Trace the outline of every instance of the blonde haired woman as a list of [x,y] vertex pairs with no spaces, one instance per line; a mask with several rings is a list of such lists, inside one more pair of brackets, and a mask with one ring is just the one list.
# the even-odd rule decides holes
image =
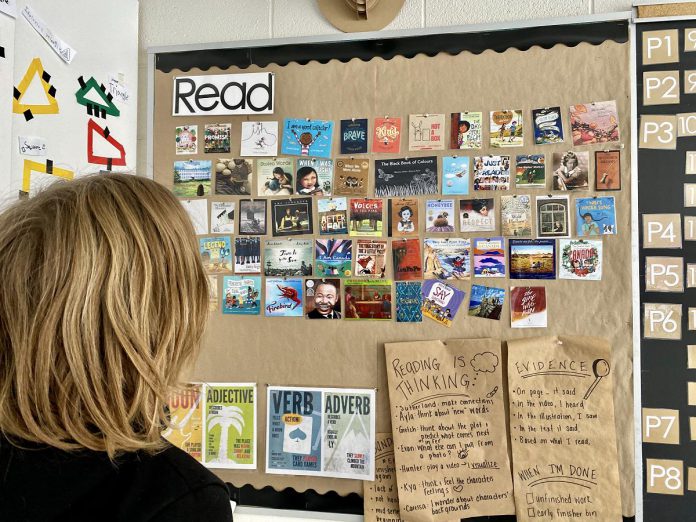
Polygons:
[[227,486],[180,449],[168,445],[159,435],[166,424],[166,397],[178,383],[179,371],[195,359],[207,316],[208,290],[189,219],[173,194],[153,181],[129,175],[96,175],[54,185],[30,200],[20,201],[0,215],[0,521],[94,520],[155,521],[232,520]]

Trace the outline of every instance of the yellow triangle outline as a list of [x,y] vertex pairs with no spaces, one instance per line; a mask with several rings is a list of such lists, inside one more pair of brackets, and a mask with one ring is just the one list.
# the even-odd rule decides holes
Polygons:
[[26,159],[24,161],[23,172],[22,191],[29,194],[30,190],[31,173],[34,172],[56,176],[68,180],[72,180],[74,177],[74,172],[70,170],[58,167],[53,167],[51,174],[48,173],[46,164]]
[[[42,63],[39,57],[35,57],[31,62],[24,76],[16,89],[21,93],[18,99],[13,98],[13,113],[18,114],[23,114],[26,110],[30,110],[34,114],[59,114],[59,108],[58,103],[55,97],[49,94],[50,84],[43,79],[43,75],[44,71]],[[21,100],[29,86],[35,74],[37,74],[46,96],[48,100],[47,104],[40,105],[32,104],[22,104]]]

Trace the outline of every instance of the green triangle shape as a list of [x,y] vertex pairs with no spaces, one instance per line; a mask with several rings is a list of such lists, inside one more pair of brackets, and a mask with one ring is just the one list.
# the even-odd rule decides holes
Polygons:
[[[101,89],[94,77],[90,77],[83,87],[82,87],[75,93],[76,97],[77,103],[84,106],[90,105],[97,106],[104,110],[106,114],[113,116],[120,116],[120,111]],[[105,104],[100,104],[87,99],[86,94],[93,88]]]

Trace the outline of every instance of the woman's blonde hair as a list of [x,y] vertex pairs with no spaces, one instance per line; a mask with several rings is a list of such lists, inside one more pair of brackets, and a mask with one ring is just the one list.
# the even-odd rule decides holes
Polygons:
[[166,422],[165,406],[169,392],[177,384],[181,369],[196,357],[208,311],[208,282],[200,261],[191,222],[176,198],[158,183],[138,176],[110,174],[89,176],[71,182],[59,182],[29,200],[18,202],[0,215],[0,430],[12,440],[16,438],[68,450],[83,448],[107,452],[111,458],[121,451],[155,450],[161,447],[160,433]]

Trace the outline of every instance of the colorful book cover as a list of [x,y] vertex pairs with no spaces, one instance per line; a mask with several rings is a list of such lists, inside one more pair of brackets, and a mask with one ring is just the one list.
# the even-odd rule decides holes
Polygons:
[[271,278],[266,278],[265,305],[265,317],[303,317],[303,280],[300,278]]
[[437,157],[430,156],[428,157],[406,158],[382,160],[375,160],[375,170],[376,174],[375,185],[375,197],[403,197],[421,195],[438,194]]
[[203,266],[206,271],[211,273],[222,272],[232,272],[231,240],[229,236],[217,236],[215,237],[203,237],[199,238],[199,250]]
[[205,447],[203,464],[211,468],[240,469],[256,469],[257,448],[256,385],[252,383],[211,383],[204,386],[205,400],[204,406],[205,424]]
[[569,196],[537,196],[535,201],[536,205],[537,237],[542,238],[566,238],[570,237]]
[[393,267],[394,271],[394,279],[398,281],[422,279],[422,264],[420,244],[420,240],[415,238],[409,239],[397,239],[392,242]]
[[461,112],[459,113],[451,113],[451,138],[450,149],[477,149],[482,147],[482,130],[483,112]]
[[365,198],[361,199],[350,199],[350,236],[372,236],[381,237],[383,225],[383,199],[372,199]]
[[435,233],[450,233],[455,231],[454,225],[456,218],[454,200],[450,199],[440,199],[436,200],[426,200],[426,232]]
[[217,159],[215,165],[215,194],[222,195],[242,195],[247,196],[252,195],[253,169],[253,160],[238,158],[233,159]]
[[209,234],[208,205],[207,199],[180,199],[179,202],[186,211],[193,226],[194,232],[197,235]]
[[559,279],[586,280],[591,280],[596,281],[601,280],[602,268],[602,240],[563,239],[559,243]]
[[334,195],[355,196],[359,196],[366,197],[368,193],[369,161],[366,159],[354,159],[340,158],[335,161],[334,184]]
[[474,163],[473,180],[473,186],[474,190],[509,190],[510,186],[510,156],[494,156],[491,155],[487,156],[475,157]]
[[312,268],[313,250],[313,241],[310,239],[287,239],[283,240],[266,240],[264,250],[264,276],[311,276],[313,272]]
[[315,246],[316,275],[322,277],[352,277],[352,240],[348,239],[331,239],[315,239]]
[[223,293],[222,310],[223,314],[244,315],[260,315],[260,309],[261,278],[258,276],[225,276],[223,280]]
[[570,119],[573,142],[574,146],[599,143],[614,142],[620,141],[619,130],[619,121],[616,100],[602,102],[595,102],[570,106]]
[[532,117],[534,128],[534,141],[536,145],[555,144],[564,141],[564,137],[562,119],[560,107],[547,107],[547,108],[532,109]]
[[230,153],[231,137],[231,124],[227,123],[221,124],[206,124],[204,128],[204,149],[205,153]]
[[341,279],[323,279],[305,279],[305,304],[304,309],[305,317],[309,319],[341,319]]
[[187,125],[183,126],[176,126],[175,131],[175,149],[176,155],[193,154],[197,154],[198,150],[197,143],[197,125]]
[[553,190],[569,191],[572,190],[588,190],[589,152],[585,151],[575,152],[571,150],[566,152],[554,152],[552,156],[553,180]]
[[368,119],[352,119],[340,120],[340,154],[362,154],[368,152]]
[[309,196],[304,198],[278,199],[271,200],[271,211],[273,219],[272,224],[272,232],[273,236],[287,236],[307,234],[313,234],[312,200]]
[[554,239],[542,239],[538,240],[526,239],[509,239],[509,256],[510,262],[509,275],[510,279],[556,279],[556,244]]
[[450,327],[465,297],[465,292],[458,289],[443,282],[435,280],[425,280],[422,285],[422,315],[429,318],[445,326]]
[[234,233],[235,231],[234,221],[235,207],[235,202],[231,201],[211,201],[210,222],[211,233]]
[[533,225],[531,203],[531,199],[529,195],[517,194],[510,196],[501,196],[501,235],[508,237],[531,237]]
[[620,150],[606,150],[604,151],[595,151],[595,189],[598,191],[621,190]]
[[595,197],[588,198],[578,198],[575,200],[576,208],[576,231],[578,237],[587,237],[605,235],[613,235],[617,233],[616,226],[615,200],[613,196]]
[[547,310],[546,291],[545,287],[516,287],[512,286],[510,290],[510,301],[511,323],[511,328],[547,328]]
[[389,237],[401,237],[418,236],[419,227],[419,201],[415,198],[399,198],[397,199],[388,199],[389,233]]
[[373,153],[397,153],[400,151],[401,131],[401,118],[375,118],[374,131],[372,150]]
[[333,191],[332,186],[334,173],[333,160],[329,159],[303,158],[297,159],[296,186],[296,194],[304,196],[331,196]]
[[242,121],[241,126],[240,155],[244,157],[276,157],[278,154],[278,144],[279,140],[278,121]]
[[379,277],[384,279],[386,275],[387,255],[387,241],[383,240],[363,239],[356,239],[356,252],[355,275],[367,277]]
[[266,235],[267,231],[266,216],[266,212],[267,200],[257,200],[241,199],[239,202],[239,235]]
[[467,195],[469,192],[469,180],[470,164],[469,157],[465,156],[447,156],[442,158],[442,164],[443,178],[442,191],[443,195]]
[[333,198],[321,199],[317,200],[319,221],[319,231],[320,235],[339,235],[348,233],[347,200],[345,197],[337,197]]
[[445,146],[445,114],[411,114],[409,117],[409,151],[435,150],[444,150]]
[[261,264],[260,237],[235,237],[235,246],[234,250],[235,262],[234,272],[238,274],[244,273],[249,274],[260,274],[261,270]]
[[490,143],[491,147],[520,147],[524,145],[523,134],[523,119],[521,110],[511,110],[490,111]]
[[198,462],[202,462],[202,446],[203,438],[202,419],[203,415],[202,384],[189,384],[187,388],[173,394],[169,397],[168,404],[170,419],[169,426],[163,431],[162,436],[171,444],[186,452]]
[[480,199],[464,199],[460,200],[460,232],[494,231],[496,227],[495,212],[495,199],[491,198]]
[[422,312],[421,308],[422,300],[422,286],[421,282],[402,282],[400,281],[396,283],[396,322],[417,323],[422,322]]
[[470,252],[471,246],[470,239],[456,238],[428,238],[424,240],[424,252],[423,273],[424,279],[468,279],[470,276]]
[[210,195],[211,191],[212,162],[208,160],[188,160],[184,161],[175,161],[173,168],[173,187],[172,191],[175,196],[185,198],[204,196]]
[[504,303],[505,293],[505,289],[493,287],[488,287],[480,285],[472,285],[468,315],[472,316],[496,320],[500,320],[501,315]]
[[478,238],[473,240],[474,268],[474,275],[477,277],[493,277],[498,278],[505,277],[505,258],[504,237],[494,237],[492,238]]
[[218,276],[214,275],[208,275],[209,301],[209,311],[216,311],[219,305],[218,288]]
[[344,319],[392,320],[392,281],[383,279],[376,280],[360,279],[351,279],[345,281],[344,286],[345,291],[344,296]]
[[281,153],[285,155],[304,156],[311,156],[319,158],[331,158],[332,151],[333,122],[321,120],[290,119],[284,119],[283,133]]
[[282,196],[293,195],[295,186],[293,173],[294,167],[294,161],[290,158],[275,158],[273,159],[260,159],[256,160],[257,172],[257,192],[259,196]]
[[516,173],[515,184],[517,188],[546,188],[545,157],[543,154],[533,154],[531,155],[516,155]]

